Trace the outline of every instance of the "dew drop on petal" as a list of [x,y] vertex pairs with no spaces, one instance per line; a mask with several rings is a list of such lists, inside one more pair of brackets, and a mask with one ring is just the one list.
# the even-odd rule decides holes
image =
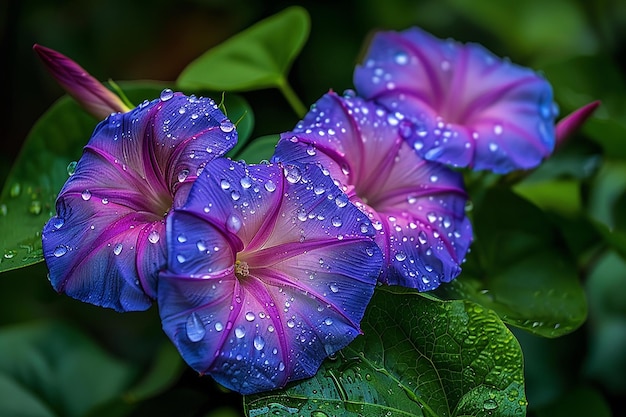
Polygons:
[[268,180],[264,185],[264,188],[269,192],[274,192],[276,189],[276,185],[272,180]]
[[177,238],[177,240],[179,243],[183,243],[187,242],[187,238],[186,235],[182,234],[179,234]]
[[231,214],[228,218],[226,222],[226,227],[228,231],[235,234],[240,230],[242,226],[242,222],[240,218],[234,214]]
[[285,176],[288,182],[292,184],[295,184],[299,182],[302,176],[302,175],[299,169],[295,166],[290,166],[286,168],[285,167],[284,173],[285,171]]
[[331,283],[329,287],[330,289],[333,293],[337,293],[339,290],[339,288],[337,284],[335,283]]
[[285,364],[281,361],[278,366],[279,371],[282,371],[280,372],[284,371],[285,367]]
[[223,324],[219,321],[216,321],[214,325],[215,330],[219,332],[223,330],[224,328]]
[[248,177],[247,176],[240,179],[240,183],[243,188],[246,189],[250,188],[252,184],[252,180]]
[[206,331],[201,319],[200,318],[197,313],[193,312],[187,319],[186,324],[186,332],[189,339],[193,342],[197,342],[203,339],[205,335]]
[[258,335],[254,338],[253,342],[255,349],[260,351],[261,350],[263,349],[265,345],[265,341],[262,336]]
[[239,339],[240,339],[244,337],[246,333],[244,328],[243,326],[239,326],[235,328],[235,336]]
[[56,247],[53,253],[55,257],[60,257],[66,254],[67,252],[67,248],[64,246],[59,246],[57,247]]
[[255,320],[255,315],[254,313],[249,311],[245,315],[245,319],[250,322]]
[[222,179],[220,183],[220,186],[222,190],[228,190],[231,186],[228,180],[224,179]]
[[56,229],[60,229],[64,224],[64,219],[59,217],[58,217],[54,219],[53,224],[54,228]]
[[342,225],[342,221],[340,217],[336,216],[334,216],[331,220],[332,225],[336,227],[340,227]]
[[113,252],[116,256],[118,255],[122,252],[123,246],[121,243],[119,243],[114,246]]
[[86,201],[90,200],[91,196],[91,192],[88,190],[84,190],[81,194],[82,199]]
[[234,125],[230,120],[226,119],[222,121],[220,125],[220,130],[225,133],[228,133],[233,131],[235,127],[234,126]]
[[187,178],[189,174],[189,170],[188,169],[184,169],[178,174],[178,178],[177,176],[179,182],[184,182]]
[[160,237],[159,233],[155,230],[154,230],[149,233],[148,238],[149,242],[155,244],[153,243],[157,243],[160,239]]
[[395,63],[399,65],[406,65],[408,62],[408,56],[404,51],[400,51],[395,54],[394,59]]
[[395,254],[395,258],[396,260],[401,262],[407,259],[405,258],[407,257],[405,253],[401,251],[400,251]]
[[333,322],[331,318],[326,318],[324,321],[325,324],[329,326],[332,325]]
[[163,89],[160,95],[160,99],[163,101],[165,101],[169,100],[174,96],[174,92],[170,89]]
[[494,125],[494,132],[497,136],[498,135],[502,134],[503,130],[503,129],[502,125],[498,124]]

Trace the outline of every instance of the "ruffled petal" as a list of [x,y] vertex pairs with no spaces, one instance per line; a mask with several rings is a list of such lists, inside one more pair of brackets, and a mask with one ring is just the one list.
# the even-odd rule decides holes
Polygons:
[[442,282],[448,282],[460,273],[460,267],[472,239],[471,225],[465,214],[466,196],[462,176],[441,164],[425,160],[412,150],[401,134],[404,119],[399,115],[389,112],[372,102],[350,96],[342,97],[330,92],[319,100],[294,131],[283,134],[277,146],[273,160],[289,163],[320,165],[329,172],[350,198],[371,220],[376,231],[376,240],[383,253],[386,266],[380,280],[385,283],[402,285],[425,291],[434,289]]
[[194,185],[187,203],[168,217],[168,268],[160,274],[158,301],[164,329],[189,364],[199,372],[209,374],[226,387],[247,394],[283,387],[287,382],[312,376],[326,356],[344,347],[359,334],[359,322],[372,295],[381,266],[381,254],[372,239],[373,229],[365,215],[357,209],[321,170],[314,166],[250,165],[220,159],[209,164]]
[[557,114],[551,86],[543,77],[531,70],[500,59],[478,44],[461,44],[451,40],[441,40],[415,27],[402,32],[381,32],[375,35],[364,60],[355,70],[354,81],[358,93],[368,99],[375,100],[406,119],[402,134],[420,155],[427,159],[455,166],[468,166],[477,170],[491,170],[498,173],[506,173],[513,170],[533,168],[552,152],[555,144],[554,120]]
[[166,90],[162,98],[144,104],[125,114],[113,114],[98,125],[72,175],[62,189],[57,200],[57,214],[44,227],[42,237],[44,255],[50,271],[50,281],[56,290],[90,303],[122,311],[147,309],[156,295],[156,274],[165,264],[165,215],[174,206],[184,202],[193,181],[208,161],[227,152],[236,143],[236,135],[230,122],[210,99],[198,99],[172,93]]

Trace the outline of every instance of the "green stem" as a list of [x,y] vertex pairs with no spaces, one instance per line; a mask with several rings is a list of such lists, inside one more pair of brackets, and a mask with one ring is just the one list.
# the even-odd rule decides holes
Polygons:
[[287,80],[283,77],[278,84],[279,91],[280,90],[292,108],[299,118],[303,118],[306,113],[307,109],[291,87]]

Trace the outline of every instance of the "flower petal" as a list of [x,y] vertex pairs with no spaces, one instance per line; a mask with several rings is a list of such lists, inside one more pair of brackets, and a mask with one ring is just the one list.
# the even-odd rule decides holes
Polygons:
[[380,279],[383,283],[404,285],[425,291],[436,288],[440,282],[448,282],[459,274],[461,264],[472,239],[471,225],[464,212],[466,200],[462,176],[441,164],[425,160],[413,151],[402,137],[403,120],[374,103],[355,97],[341,97],[334,93],[329,93],[320,99],[294,131],[282,134],[273,160],[285,163],[316,164],[323,166],[342,187],[350,198],[372,221],[376,232],[376,241],[384,254],[386,267]]
[[[168,268],[160,274],[158,301],[164,329],[189,364],[201,373],[208,373],[228,388],[247,394],[281,387],[290,381],[312,376],[326,356],[344,347],[359,334],[359,323],[374,289],[381,264],[381,254],[371,237],[373,229],[364,214],[347,202],[347,197],[315,166],[250,165],[219,159],[209,164],[194,185],[186,205],[168,216]],[[335,199],[343,195],[347,204],[338,204]]]
[[468,166],[477,170],[491,170],[498,173],[505,173],[515,169],[528,169],[537,165],[552,152],[555,142],[554,120],[557,113],[550,84],[534,71],[500,59],[478,44],[462,44],[449,40],[441,40],[415,27],[402,32],[380,32],[374,36],[363,63],[355,69],[354,82],[358,93],[387,107],[390,111],[402,114],[410,124],[405,125],[404,135],[417,152],[427,159],[457,166]]
[[62,189],[57,200],[57,214],[44,227],[42,238],[44,254],[50,273],[50,281],[56,290],[90,303],[122,311],[147,309],[156,295],[156,273],[165,263],[165,214],[174,206],[184,202],[193,181],[206,162],[227,152],[235,143],[236,135],[230,122],[210,99],[197,99],[165,91],[164,98],[148,102],[125,114],[113,114],[98,125],[72,175]]
[[123,113],[130,110],[122,101],[119,97],[109,90],[75,62],[57,51],[35,44],[33,48],[43,62],[47,69],[63,89],[70,95],[87,111],[99,120],[103,119],[112,113],[119,112]]

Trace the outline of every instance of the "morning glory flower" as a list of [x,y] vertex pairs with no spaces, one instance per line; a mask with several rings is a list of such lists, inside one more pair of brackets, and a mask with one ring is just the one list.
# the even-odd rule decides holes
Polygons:
[[61,53],[41,45],[35,44],[33,48],[50,73],[64,90],[71,96],[88,112],[99,120],[103,119],[110,114],[118,112],[124,113],[130,110],[119,97],[109,90],[75,62]]
[[209,374],[225,387],[246,394],[283,387],[287,382],[313,376],[324,358],[344,347],[360,333],[359,324],[374,290],[381,267],[381,254],[371,237],[374,231],[366,215],[352,205],[330,178],[314,165],[300,167],[277,164],[250,165],[221,158],[209,163],[194,184],[185,205],[174,210],[167,218],[168,267],[159,274],[158,304],[164,330],[174,343],[187,363],[202,374]]
[[[471,225],[465,214],[466,196],[462,176],[442,164],[426,160],[415,153],[401,134],[402,115],[391,113],[374,103],[349,94],[343,97],[331,92],[322,97],[294,130],[281,135],[273,160],[285,163],[316,164],[324,168],[342,188],[349,199],[366,213],[377,232],[375,239],[383,253],[385,264],[380,280],[386,284],[407,286],[424,291],[435,289],[441,282],[448,282],[458,275],[472,237]],[[345,197],[339,195],[335,202],[339,205],[346,203]]]
[[83,301],[121,311],[147,309],[156,295],[157,271],[166,264],[165,217],[172,207],[183,203],[193,182],[207,161],[224,154],[234,146],[237,136],[233,125],[211,99],[190,97],[164,89],[160,99],[147,102],[128,112],[112,114],[97,125],[78,163],[67,168],[70,176],[58,196],[56,204],[57,215],[51,218],[44,227],[42,237],[44,257],[48,265],[50,282],[55,289]]
[[557,112],[550,84],[538,73],[499,58],[478,44],[463,44],[450,40],[441,40],[418,28],[411,28],[402,32],[379,32],[373,38],[362,64],[356,67],[353,80],[358,94],[386,106],[390,111],[403,113],[405,119],[398,126],[401,133],[423,158],[455,166],[504,173],[519,169],[529,169],[536,166],[553,151],[555,144],[555,131],[554,122]]

